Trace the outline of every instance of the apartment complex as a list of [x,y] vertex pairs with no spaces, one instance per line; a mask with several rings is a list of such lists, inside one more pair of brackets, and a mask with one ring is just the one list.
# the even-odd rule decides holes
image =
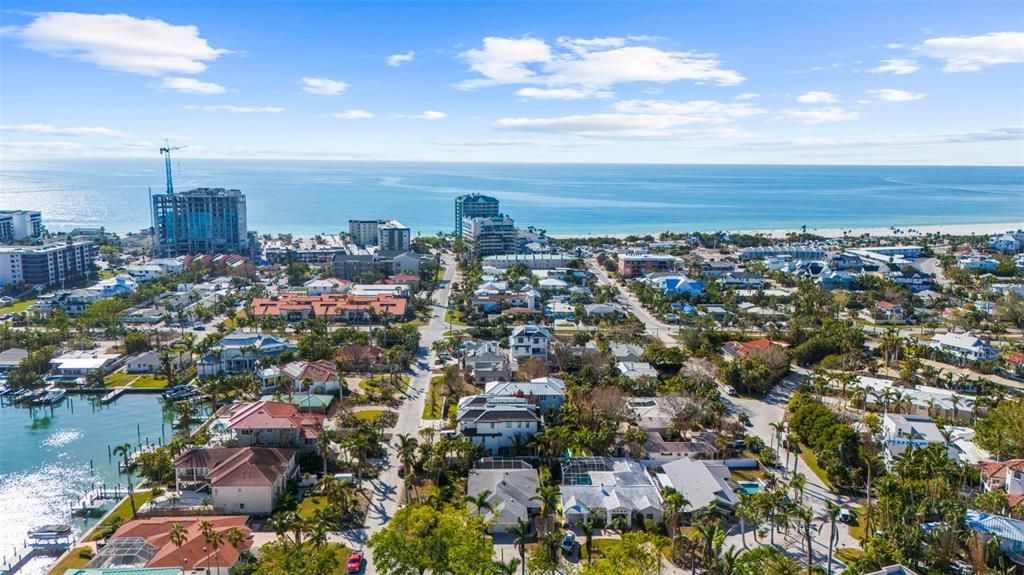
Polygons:
[[520,241],[518,231],[515,227],[513,219],[499,214],[491,217],[464,217],[462,223],[462,236],[471,247],[474,257],[479,258],[494,255],[514,253],[520,250]]
[[62,286],[65,282],[78,280],[91,274],[93,261],[97,253],[96,245],[91,242],[81,241],[68,243],[57,243],[39,246],[0,246],[0,285],[22,282],[49,287]]
[[677,260],[674,256],[657,254],[631,254],[627,255],[620,255],[618,259],[618,273],[622,279],[629,279],[644,276],[651,273],[664,272],[671,271],[675,267]]
[[349,237],[358,247],[378,246],[381,251],[402,252],[410,250],[411,233],[409,228],[396,220],[349,220]]
[[24,210],[0,210],[0,243],[8,243],[33,238],[39,238],[42,234],[42,223],[41,212]]
[[457,197],[455,200],[455,232],[456,236],[464,236],[463,221],[466,218],[475,218],[480,217],[485,218],[498,216],[500,212],[499,201],[495,198],[479,194],[470,194]]
[[152,196],[152,207],[155,237],[154,248],[158,257],[174,257],[182,255],[221,253],[247,253],[249,246],[246,213],[246,196],[238,189],[208,188],[197,188],[186,192],[156,194]]

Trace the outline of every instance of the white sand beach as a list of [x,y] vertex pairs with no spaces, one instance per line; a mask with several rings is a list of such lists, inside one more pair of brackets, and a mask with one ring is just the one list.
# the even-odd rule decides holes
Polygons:
[[[1024,222],[933,225],[910,226],[833,228],[806,228],[807,233],[830,238],[836,238],[845,236],[856,237],[866,234],[876,237],[892,237],[911,238],[938,233],[949,235],[989,235],[1001,233],[1009,230],[1024,229]],[[748,230],[724,230],[730,233],[758,234],[781,239],[790,233],[800,233],[801,229],[768,229]],[[621,238],[644,234],[601,234],[552,234],[553,238],[594,237],[610,237]],[[650,233],[655,236],[663,232],[659,231]],[[687,230],[677,230],[682,232]]]

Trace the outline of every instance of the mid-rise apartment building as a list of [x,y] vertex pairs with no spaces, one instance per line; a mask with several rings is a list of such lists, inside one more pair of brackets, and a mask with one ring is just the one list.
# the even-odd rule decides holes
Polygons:
[[500,214],[500,207],[499,200],[492,197],[480,194],[470,194],[461,196],[455,198],[455,232],[456,236],[464,236],[463,223],[464,218],[475,218],[480,217],[484,218],[495,217]]
[[67,243],[57,243],[39,246],[0,246],[0,285],[22,282],[33,285],[40,285],[48,287],[59,286],[89,276],[92,272],[93,261],[97,253],[96,245],[91,242],[80,241]]
[[16,241],[41,237],[43,230],[41,212],[25,210],[0,210],[0,242],[10,243]]
[[389,220],[382,223],[378,228],[377,245],[381,251],[390,252],[404,252],[410,250],[411,242],[411,234],[410,229],[396,220]]
[[349,220],[349,238],[357,245],[363,247],[377,244],[379,237],[379,229],[384,220]]
[[247,253],[249,248],[245,195],[237,189],[211,188],[198,188],[185,192],[156,194],[152,196],[152,207],[155,237],[154,248],[158,257],[175,257],[181,255],[224,253]]

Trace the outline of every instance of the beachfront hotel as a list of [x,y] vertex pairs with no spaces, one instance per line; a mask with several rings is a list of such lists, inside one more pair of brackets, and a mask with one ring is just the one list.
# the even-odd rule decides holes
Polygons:
[[43,229],[41,212],[26,210],[0,210],[0,242],[7,243],[29,239],[35,239],[41,237]]
[[480,194],[470,194],[460,196],[455,199],[455,236],[463,236],[464,218],[485,218],[498,216],[500,212],[500,207],[499,200],[493,197]]
[[249,248],[246,214],[246,196],[238,189],[210,188],[197,188],[186,192],[153,194],[152,199],[152,213],[155,237],[154,249],[158,257],[176,257],[182,255],[225,253],[246,253]]

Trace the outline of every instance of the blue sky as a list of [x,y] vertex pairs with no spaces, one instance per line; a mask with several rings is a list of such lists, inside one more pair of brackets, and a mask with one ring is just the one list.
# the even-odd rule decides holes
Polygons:
[[21,2],[5,1],[0,38],[0,153],[6,156],[152,156],[163,139],[185,146],[182,157],[367,159],[382,160],[711,163],[1024,164],[1024,6],[1018,2],[491,2],[485,3]]

